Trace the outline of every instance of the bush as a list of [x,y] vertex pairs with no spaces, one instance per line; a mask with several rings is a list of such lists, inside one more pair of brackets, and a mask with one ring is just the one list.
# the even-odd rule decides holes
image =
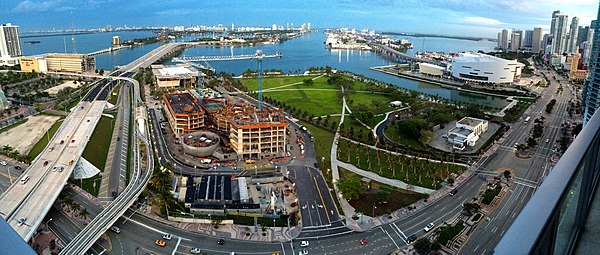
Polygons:
[[491,189],[486,189],[486,190],[482,196],[483,198],[481,202],[484,204],[489,205],[492,201],[500,192],[502,188],[500,185],[496,185],[495,188]]

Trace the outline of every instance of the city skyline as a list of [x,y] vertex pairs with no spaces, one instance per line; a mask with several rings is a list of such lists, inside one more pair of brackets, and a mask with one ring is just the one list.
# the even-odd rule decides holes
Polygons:
[[[329,2],[321,1],[307,3],[298,1],[282,3],[274,1],[264,1],[260,3],[246,3],[242,1],[232,1],[225,4],[211,2],[205,3],[201,6],[192,1],[179,1],[175,3],[164,1],[158,1],[151,3],[137,1],[93,0],[78,2],[59,0],[30,0],[22,1],[11,0],[0,3],[2,16],[11,18],[1,22],[18,24],[23,32],[34,30],[105,27],[110,24],[114,27],[123,26],[186,26],[222,24],[229,27],[232,23],[247,26],[269,26],[274,23],[279,25],[294,24],[298,26],[305,22],[312,22],[314,27],[320,28],[335,27],[346,27],[367,28],[382,31],[450,35],[495,38],[498,30],[504,28],[530,29],[534,27],[541,27],[548,33],[552,10],[560,10],[571,17],[579,16],[581,25],[587,25],[594,19],[597,9],[597,1],[579,0],[565,3],[555,0],[539,0],[523,2],[510,0],[499,3],[490,1],[451,1],[444,3],[438,3],[434,1],[403,1],[381,0],[369,2],[346,0]],[[436,17],[436,22],[427,22],[428,17]],[[107,7],[112,8],[110,12],[104,11]]]

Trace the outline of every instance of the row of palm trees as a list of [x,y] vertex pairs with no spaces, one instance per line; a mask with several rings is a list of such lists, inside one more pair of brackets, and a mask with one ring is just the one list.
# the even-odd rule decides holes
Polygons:
[[60,198],[64,204],[74,211],[78,212],[80,216],[84,219],[89,215],[89,213],[86,208],[80,207],[82,206],[74,202],[72,198],[70,196],[61,194],[61,196]]
[[15,160],[27,163],[31,162],[30,161],[30,159],[28,155],[21,154],[20,152],[11,146],[9,145],[4,145],[0,150],[0,154],[4,155],[11,158],[15,159]]
[[177,202],[173,196],[171,192],[171,186],[173,173],[172,171],[173,167],[169,162],[163,167],[156,166],[158,168],[154,170],[149,184],[151,189],[155,194],[160,207],[162,209],[168,210],[167,208],[171,207],[177,204]]

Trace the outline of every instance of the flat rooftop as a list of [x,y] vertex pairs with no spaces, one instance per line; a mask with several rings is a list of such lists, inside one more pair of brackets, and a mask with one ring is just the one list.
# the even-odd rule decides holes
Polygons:
[[474,131],[472,131],[468,129],[456,127],[448,131],[450,138],[454,138],[456,136],[452,136],[452,134],[460,134],[464,136],[467,136],[473,132]]
[[188,92],[182,93],[176,93],[164,94],[165,99],[167,100],[170,107],[176,114],[191,114],[195,113],[202,112],[201,108],[199,106],[196,102],[194,97]]
[[476,62],[483,63],[502,62],[516,62],[516,60],[508,60],[481,53],[459,53],[459,57],[454,57],[452,61],[455,62]]
[[267,124],[287,124],[283,110],[254,110],[247,109],[247,111],[241,112],[236,114],[232,119],[232,123],[238,126],[258,125]]
[[458,121],[457,124],[461,124],[470,126],[474,127],[480,124],[485,122],[485,120],[469,117],[464,117],[464,118]]
[[152,68],[153,74],[158,78],[178,78],[182,79],[196,77],[199,75],[199,71],[196,69],[188,65],[165,66],[161,65],[153,65]]

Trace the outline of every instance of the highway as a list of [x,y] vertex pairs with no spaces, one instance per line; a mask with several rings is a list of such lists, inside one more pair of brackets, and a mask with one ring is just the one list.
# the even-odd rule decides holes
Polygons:
[[[516,185],[513,186],[494,211],[488,216],[491,220],[483,223],[473,232],[470,238],[461,251],[465,254],[490,254],[497,243],[535,191],[535,187],[539,186],[554,164],[550,159],[553,145],[557,144],[561,136],[561,125],[565,117],[568,104],[573,98],[573,86],[560,77],[557,84],[555,80],[543,93],[540,99],[526,111],[522,119],[528,116],[533,116],[528,124],[520,121],[512,126],[512,130],[498,151],[489,158],[483,169],[494,170],[498,168],[509,168],[515,171],[517,179]],[[531,159],[519,159],[514,156],[514,143],[524,143],[534,125],[533,120],[540,116],[545,116],[545,127],[543,136],[539,140],[539,144],[534,155]],[[551,115],[545,112],[545,107],[553,98],[558,100]],[[564,90],[562,94],[556,95],[559,83],[563,84]],[[548,77],[552,77],[553,73],[543,70]],[[548,139],[548,143],[544,142]]]

